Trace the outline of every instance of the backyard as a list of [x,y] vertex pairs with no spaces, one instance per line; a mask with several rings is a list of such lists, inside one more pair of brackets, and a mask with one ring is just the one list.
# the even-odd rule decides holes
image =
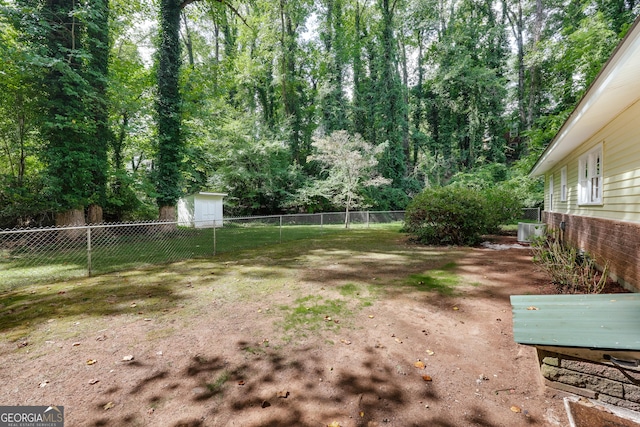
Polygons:
[[0,402],[5,405],[64,405],[66,426],[474,426],[563,426],[567,424],[561,397],[543,388],[534,349],[513,343],[509,295],[548,292],[547,280],[532,264],[529,250],[515,245],[515,237],[493,237],[493,246],[473,248],[435,248],[412,244],[396,225],[367,229],[345,230],[301,240],[171,264],[55,283],[26,285],[0,293],[0,382]]

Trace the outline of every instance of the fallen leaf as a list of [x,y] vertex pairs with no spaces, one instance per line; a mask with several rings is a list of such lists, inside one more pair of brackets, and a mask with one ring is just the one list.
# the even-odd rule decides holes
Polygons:
[[245,381],[243,380],[239,380],[237,384],[241,386],[245,385]]
[[359,414],[360,417],[363,418],[365,414],[364,411],[360,411]]
[[99,382],[99,379],[91,379],[88,383],[91,385],[93,385]]
[[368,317],[372,319],[374,318],[374,315],[369,315]]
[[400,338],[395,338],[395,341],[399,343],[402,343],[402,340],[398,339]]
[[135,308],[133,307],[137,307],[137,303],[133,302],[130,304],[130,307]]
[[432,381],[432,377],[431,377],[428,375],[423,375],[422,378],[424,381],[428,382]]
[[261,406],[262,408],[266,408],[272,405],[267,401],[266,400],[262,402]]
[[418,361],[414,363],[414,366],[417,368],[421,369],[425,369],[425,365],[422,361]]
[[103,341],[107,339],[107,337],[104,333],[103,335],[101,335],[97,337],[96,338],[97,341]]
[[108,410],[114,407],[115,405],[114,403],[110,401],[111,402],[109,402],[103,406],[104,411],[105,410]]
[[49,380],[45,380],[39,384],[39,387],[42,388],[46,387],[49,382]]
[[82,343],[78,342],[74,342],[73,344],[72,342],[72,347],[78,346]]
[[536,310],[538,310],[538,308],[534,306],[531,306],[527,307],[527,310],[531,311]]
[[336,421],[333,422],[327,425],[327,427],[341,427],[339,423]]
[[17,345],[18,348],[25,347],[29,345],[30,344],[26,341],[21,341],[23,342],[19,342]]
[[346,345],[350,345],[351,343],[351,341],[343,339],[341,339],[341,343],[344,343]]
[[127,355],[122,358],[122,361],[132,361],[134,360],[134,356],[132,355]]
[[521,408],[517,406],[513,405],[515,406],[511,406],[511,408],[510,408],[512,412],[516,413],[520,413],[521,412]]
[[435,354],[434,352],[430,350],[426,350],[427,355],[432,356]]
[[98,362],[96,361],[98,360],[92,359],[88,359],[90,360],[87,360],[86,364],[89,365],[93,365]]
[[456,306],[455,305],[452,309],[452,310],[457,311],[460,309]]
[[279,398],[286,398],[288,397],[290,393],[288,391],[284,391],[284,390],[282,391],[278,391],[276,396]]
[[333,319],[329,316],[325,316],[324,319],[326,321],[330,321]]

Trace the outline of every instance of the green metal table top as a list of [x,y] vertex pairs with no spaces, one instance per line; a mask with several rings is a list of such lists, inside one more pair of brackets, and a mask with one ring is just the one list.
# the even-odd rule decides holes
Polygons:
[[640,350],[640,294],[628,293],[616,294],[570,295],[519,295],[511,296],[513,319],[514,340],[519,343],[528,344],[608,349]]

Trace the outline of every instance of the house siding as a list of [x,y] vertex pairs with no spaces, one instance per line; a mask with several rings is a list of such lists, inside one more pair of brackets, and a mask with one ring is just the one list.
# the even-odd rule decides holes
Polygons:
[[[636,102],[606,126],[585,142],[576,150],[557,164],[545,177],[545,210],[549,211],[549,193],[548,186],[550,174],[554,176],[554,195],[553,212],[604,218],[621,221],[640,222],[640,125],[637,120],[640,115],[640,102]],[[601,205],[578,205],[578,170],[579,158],[600,143],[603,143],[603,201]],[[567,166],[567,202],[560,201],[560,171],[563,166]]]
[[[640,124],[637,119],[640,115],[640,102],[636,102],[549,171],[545,177],[545,210],[543,217],[550,229],[559,228],[560,222],[564,222],[566,226],[565,237],[566,242],[590,253],[600,262],[609,261],[612,276],[631,290],[640,291]],[[603,155],[602,170],[603,182],[602,205],[578,205],[578,170],[580,157],[602,143]],[[567,166],[567,200],[563,202],[560,198],[560,184],[561,168]],[[549,179],[553,174],[554,188],[553,210],[549,212]]]

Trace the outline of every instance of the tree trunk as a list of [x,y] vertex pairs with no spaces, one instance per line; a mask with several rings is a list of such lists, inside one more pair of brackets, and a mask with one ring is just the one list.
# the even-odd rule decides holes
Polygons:
[[[85,226],[85,219],[83,207],[78,209],[70,209],[66,211],[57,213],[56,215],[55,222],[57,227],[78,227]],[[81,238],[86,233],[85,230],[79,229],[66,229],[59,232],[59,239],[68,239],[75,240]]]
[[88,206],[87,213],[87,220],[88,224],[99,224],[103,222],[103,211],[102,207],[96,204],[92,204]]
[[162,221],[176,221],[176,207],[174,206],[160,206],[159,209],[159,220]]
[[159,226],[162,232],[168,232],[177,229],[176,207],[174,206],[159,206],[159,221],[168,222],[176,222],[172,224],[164,224]]

